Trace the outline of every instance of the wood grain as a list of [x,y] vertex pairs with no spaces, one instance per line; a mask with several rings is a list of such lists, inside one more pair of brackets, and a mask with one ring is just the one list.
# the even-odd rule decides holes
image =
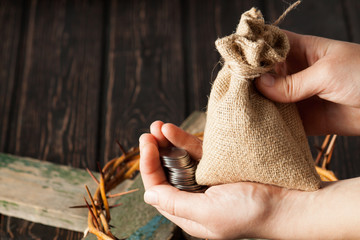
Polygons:
[[221,66],[219,62],[220,56],[216,50],[214,42],[217,38],[226,36],[234,32],[239,21],[240,17],[243,12],[248,10],[253,6],[263,7],[260,1],[236,1],[232,0],[227,2],[217,0],[205,1],[195,1],[189,0],[183,2],[184,22],[183,21],[184,41],[184,57],[186,73],[186,79],[187,103],[186,107],[188,115],[195,110],[201,110],[205,111],[207,106],[208,97],[210,93],[211,84],[215,79],[218,72]]
[[[17,72],[18,68],[19,54],[19,44],[22,34],[23,2],[19,0],[15,1],[11,0],[4,1],[0,1],[0,34],[1,38],[0,51],[0,151],[6,151],[8,144],[7,137],[12,113],[11,109],[14,108],[13,97],[14,87],[18,76]],[[13,236],[12,232],[6,230],[10,228],[7,216],[0,215],[0,239],[3,239],[8,236]]]
[[97,133],[101,60],[102,6],[101,1],[86,2],[80,1],[38,1],[34,0],[29,2],[29,10],[26,33],[24,39],[25,50],[18,88],[16,92],[15,114],[11,128],[8,152],[20,155],[24,155],[77,167],[95,167],[97,136],[93,133]]
[[148,131],[151,122],[158,119],[179,124],[185,118],[184,107],[184,94],[181,35],[179,1],[172,1],[158,0],[149,2],[144,0],[128,1],[120,1],[112,0],[110,4],[108,42],[105,90],[103,94],[103,112],[102,117],[103,126],[101,140],[101,160],[105,162],[120,153],[115,141],[117,139],[127,148],[138,144],[138,139],[141,133]]
[[[84,205],[83,197],[87,195],[85,190],[84,185],[89,186],[90,192],[94,193],[97,185],[84,169],[79,169],[29,158],[18,157],[18,156],[0,153],[0,198],[0,213],[51,226],[59,227],[81,232],[87,228],[87,220],[88,210],[85,208],[70,208],[70,206]],[[149,224],[149,229],[143,228],[155,217],[161,217],[157,210],[144,202],[143,199],[144,189],[140,175],[138,175],[135,181],[129,180],[125,181],[114,189],[111,193],[125,192],[130,186],[130,189],[140,189],[140,191],[128,195],[124,197],[110,200],[109,204],[112,205],[122,202],[123,206],[112,210],[112,219],[111,224],[115,226],[114,232],[118,238],[126,238],[132,235],[137,235],[146,231],[146,234],[161,234],[164,239],[171,235],[176,226],[169,221],[164,219],[158,221],[155,231]],[[205,122],[205,114],[200,112],[195,112],[180,126],[190,133],[195,133],[203,131]],[[94,172],[95,177],[99,180],[99,174]]]
[[[11,121],[7,152],[15,154],[29,156],[53,162],[80,167],[89,167],[94,169],[97,155],[97,135],[99,104],[99,86],[100,82],[103,11],[103,5],[101,1],[69,1],[63,0],[49,1],[26,1],[24,8],[26,18],[24,22],[23,37],[20,48],[19,77],[15,91],[13,113]],[[45,235],[47,239],[56,238],[80,238],[81,234],[62,230],[11,218],[7,218],[2,221],[3,232],[7,231],[6,235],[18,239],[25,238],[32,239],[41,238]]]
[[345,19],[347,22],[348,29],[349,33],[348,34],[349,38],[348,40],[356,43],[360,43],[360,17],[358,13],[358,12],[360,8],[360,2],[356,0],[345,0],[347,1],[343,1],[344,7],[343,11]]
[[[86,196],[84,185],[88,186],[93,193],[96,188],[96,184],[85,170],[77,169],[66,166],[50,163],[28,158],[24,158],[13,155],[4,154],[0,154],[0,192],[0,212],[8,216],[13,216],[34,222],[52,226],[64,228],[82,232],[87,228],[87,214],[88,210],[84,208],[80,209],[72,209],[70,206],[84,205],[83,196]],[[94,173],[97,178],[99,178],[99,174]]]
[[[339,147],[342,148],[338,153],[337,157],[343,160],[332,163],[332,166],[336,169],[340,169],[339,175],[344,176],[348,178],[360,176],[360,137],[342,137],[341,142]],[[348,36],[347,40],[356,43],[360,43],[360,17],[358,13],[360,6],[360,2],[355,0],[348,0],[342,1],[343,7],[343,13],[345,20],[346,25],[347,23]],[[341,168],[342,164],[346,166],[346,168]]]
[[12,96],[17,75],[18,50],[21,32],[22,8],[22,1],[18,0],[14,1],[10,0],[0,1],[0,34],[1,38],[0,51],[0,114],[0,151],[4,151],[6,146],[6,139],[7,135],[11,109],[12,105]]
[[[52,1],[38,0],[1,0],[0,8],[0,151],[33,157],[52,162],[81,167],[95,168],[95,163],[98,159],[103,163],[120,153],[114,140],[118,139],[126,148],[137,144],[138,135],[147,130],[151,122],[158,119],[178,124],[194,110],[205,110],[211,85],[220,67],[217,63],[220,58],[214,46],[215,39],[233,32],[242,12],[253,6],[260,7],[267,22],[273,22],[288,5],[285,1],[217,0],[153,1],[137,0],[133,1],[99,0],[56,0]],[[359,13],[360,6],[357,0],[321,0],[315,1],[303,1],[299,7],[290,13],[280,27],[303,34],[311,34],[335,39],[360,42]],[[79,239],[80,234],[29,222],[0,216],[0,238],[33,239]],[[360,141],[358,137],[340,137],[337,142],[331,167],[340,178],[360,176]],[[310,137],[310,145],[321,145],[322,137]]]
[[[295,9],[290,12],[279,26],[281,28],[303,34],[313,35],[340,40],[348,40],[348,35],[345,21],[344,19],[342,1],[336,0],[329,0],[327,1],[304,1]],[[266,19],[270,22],[275,21],[289,5],[283,1],[271,0],[266,2]]]

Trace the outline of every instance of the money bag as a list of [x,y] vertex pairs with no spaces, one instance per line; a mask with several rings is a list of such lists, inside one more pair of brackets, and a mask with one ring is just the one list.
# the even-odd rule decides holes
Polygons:
[[242,15],[235,33],[215,41],[215,45],[223,60],[223,65],[212,86],[207,109],[207,118],[205,126],[203,145],[203,155],[197,167],[196,174],[197,184],[209,186],[228,183],[247,181],[269,184],[287,188],[308,191],[318,190],[320,186],[320,179],[316,171],[302,122],[295,104],[276,103],[262,96],[254,87],[253,80],[261,75],[274,69],[274,64],[285,61],[290,46],[287,37],[277,26],[266,24],[260,11],[254,8],[242,14]]

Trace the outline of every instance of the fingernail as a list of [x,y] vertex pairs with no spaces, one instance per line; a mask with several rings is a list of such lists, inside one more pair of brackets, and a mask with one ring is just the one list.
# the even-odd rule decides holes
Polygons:
[[154,205],[158,204],[158,196],[157,192],[150,190],[149,190],[145,192],[144,196],[144,200],[147,204]]
[[264,85],[268,87],[270,87],[274,86],[275,78],[270,74],[267,73],[263,74],[260,78],[260,82]]

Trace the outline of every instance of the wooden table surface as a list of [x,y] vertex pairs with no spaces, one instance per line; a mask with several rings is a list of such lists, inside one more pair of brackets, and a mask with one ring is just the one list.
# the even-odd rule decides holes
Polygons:
[[[233,0],[222,1],[176,0],[171,1],[161,0],[152,1],[140,0],[130,1],[102,0],[0,0],[0,152],[30,157],[80,168],[87,167],[94,170],[98,160],[102,165],[120,153],[115,141],[119,140],[126,148],[137,145],[140,134],[147,131],[151,122],[158,119],[179,125],[193,110],[205,110],[211,85],[219,68],[219,56],[214,47],[214,40],[234,32],[241,13],[256,5],[262,11],[268,23],[274,21],[289,5],[280,0],[255,1]],[[279,27],[301,33],[360,43],[360,1],[352,0],[304,0],[302,4],[288,15]],[[80,239],[82,234],[9,217],[0,216],[0,239]],[[360,176],[360,137],[340,137],[337,141],[331,167],[340,179]],[[310,137],[310,143],[320,145],[322,137]]]

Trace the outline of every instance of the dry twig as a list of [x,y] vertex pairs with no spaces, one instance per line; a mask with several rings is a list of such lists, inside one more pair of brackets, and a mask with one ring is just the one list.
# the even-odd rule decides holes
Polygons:
[[[88,232],[96,235],[98,239],[106,240],[117,239],[111,232],[109,223],[111,219],[110,212],[110,208],[116,207],[121,205],[121,203],[110,206],[108,202],[108,198],[119,197],[136,191],[139,189],[135,189],[120,193],[106,195],[109,191],[115,188],[119,184],[125,180],[130,179],[137,170],[139,170],[139,148],[132,148],[129,152],[125,152],[121,145],[118,143],[123,154],[119,158],[115,158],[110,161],[101,169],[98,164],[100,175],[100,181],[87,169],[88,173],[97,184],[97,188],[94,195],[91,194],[87,186],[85,186],[89,198],[91,203],[91,207],[88,203],[86,199],[84,200],[89,211],[88,216]],[[77,208],[85,206],[73,206]]]

